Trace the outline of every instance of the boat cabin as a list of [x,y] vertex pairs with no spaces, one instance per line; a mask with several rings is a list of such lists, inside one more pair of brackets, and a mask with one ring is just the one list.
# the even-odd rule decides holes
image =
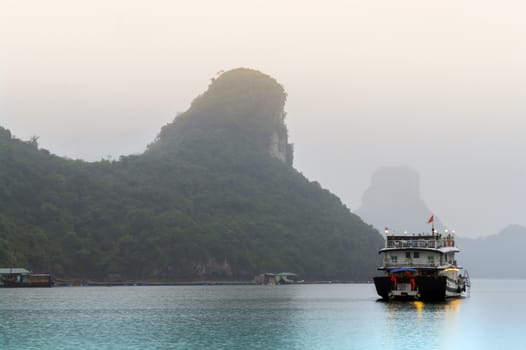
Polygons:
[[391,235],[387,237],[385,248],[379,251],[384,254],[383,268],[388,269],[402,267],[431,268],[435,268],[443,266],[456,266],[455,253],[459,252],[459,249],[455,247],[455,239],[450,235],[444,237],[437,235]]

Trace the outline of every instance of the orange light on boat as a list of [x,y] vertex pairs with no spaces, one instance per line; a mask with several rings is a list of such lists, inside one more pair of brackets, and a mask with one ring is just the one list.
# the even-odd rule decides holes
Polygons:
[[447,272],[457,272],[460,270],[457,268],[448,268],[443,271]]

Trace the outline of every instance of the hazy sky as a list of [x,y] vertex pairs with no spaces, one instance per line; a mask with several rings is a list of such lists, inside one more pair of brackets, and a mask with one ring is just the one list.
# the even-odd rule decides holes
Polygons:
[[157,134],[161,126],[171,121],[178,112],[186,110],[194,97],[203,92],[216,72],[242,66],[257,69],[276,78],[288,91],[287,120],[291,140],[295,145],[295,167],[339,196],[352,209],[356,209],[375,169],[385,165],[408,165],[420,173],[423,196],[436,215],[459,234],[471,237],[492,234],[512,223],[526,225],[526,161],[523,156],[526,146],[526,2],[516,0],[360,0],[322,1],[294,0],[193,0],[189,1],[103,0],[0,0],[0,124],[22,140],[38,134],[40,145],[59,155],[90,160],[142,152]]

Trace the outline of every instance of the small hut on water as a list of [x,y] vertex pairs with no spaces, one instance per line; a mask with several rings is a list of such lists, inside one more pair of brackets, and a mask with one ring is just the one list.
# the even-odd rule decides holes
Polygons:
[[286,284],[293,284],[302,282],[298,280],[298,275],[294,273],[288,272],[283,272],[279,273],[264,273],[256,276],[255,280],[257,284],[271,285]]

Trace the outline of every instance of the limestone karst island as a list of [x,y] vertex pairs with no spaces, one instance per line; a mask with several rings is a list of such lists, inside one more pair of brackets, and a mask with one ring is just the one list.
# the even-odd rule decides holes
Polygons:
[[293,148],[288,140],[285,119],[286,91],[275,79],[255,70],[241,68],[229,71],[212,80],[207,90],[193,100],[190,108],[165,126],[142,154],[124,156],[115,161],[88,162],[59,157],[39,147],[36,138],[26,142],[18,139],[8,130],[0,127],[0,266],[23,267],[33,271],[48,272],[61,279],[168,281],[216,280],[246,281],[261,273],[273,271],[289,271],[297,273],[305,280],[369,280],[378,266],[377,250],[383,245],[383,238],[378,232],[355,215],[334,195],[315,182],[310,181],[293,167]]

